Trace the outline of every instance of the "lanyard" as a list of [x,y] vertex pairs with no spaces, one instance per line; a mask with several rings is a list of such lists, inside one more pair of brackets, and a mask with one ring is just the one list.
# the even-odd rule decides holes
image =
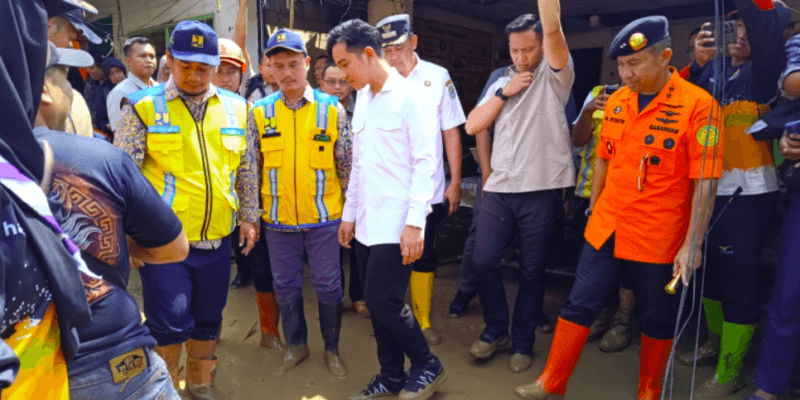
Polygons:
[[92,273],[80,256],[80,250],[76,244],[62,231],[59,224],[50,211],[46,197],[38,185],[29,178],[20,172],[16,167],[0,156],[0,182],[4,187],[12,192],[36,212],[52,229],[60,238],[66,248],[75,260],[77,269],[82,273],[90,277],[99,279],[100,277]]

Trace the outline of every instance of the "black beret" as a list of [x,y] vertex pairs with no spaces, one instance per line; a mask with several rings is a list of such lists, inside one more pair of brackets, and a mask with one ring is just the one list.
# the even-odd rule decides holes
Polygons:
[[663,16],[650,16],[635,20],[623,28],[612,41],[609,52],[609,58],[614,61],[620,56],[625,56],[630,55],[645,49],[665,39],[669,38],[669,27],[667,18]]

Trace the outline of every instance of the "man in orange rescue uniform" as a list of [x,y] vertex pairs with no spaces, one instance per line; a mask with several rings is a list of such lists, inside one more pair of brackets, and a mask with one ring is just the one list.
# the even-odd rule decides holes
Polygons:
[[679,273],[685,285],[701,262],[701,249],[713,204],[717,180],[722,170],[722,140],[718,127],[719,107],[709,94],[682,79],[674,68],[669,67],[672,54],[667,19],[661,15],[636,20],[624,28],[611,43],[609,57],[616,61],[624,86],[607,101],[595,167],[595,177],[590,207],[592,211],[585,234],[587,242],[581,255],[575,282],[557,325],[549,357],[544,372],[534,383],[516,388],[518,397],[537,400],[560,398],[566,393],[566,384],[578,361],[593,322],[611,293],[617,289],[623,268],[630,272],[637,303],[637,317],[642,333],[638,399],[654,400],[660,398],[662,380],[672,346],[680,297],[667,294],[663,287]]

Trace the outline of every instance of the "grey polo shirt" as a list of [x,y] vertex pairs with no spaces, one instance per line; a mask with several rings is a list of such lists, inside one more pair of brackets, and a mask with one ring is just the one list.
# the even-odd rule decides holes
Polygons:
[[[533,72],[533,80],[530,86],[508,100],[503,106],[495,121],[495,131],[491,160],[492,172],[483,190],[488,192],[509,193],[518,193],[570,187],[575,185],[574,164],[572,158],[570,134],[565,114],[565,110],[574,80],[574,65],[571,56],[566,66],[559,71],[554,71],[544,59]],[[499,78],[489,89],[481,100],[479,106],[487,102],[518,73],[515,67],[510,66],[503,77]]]

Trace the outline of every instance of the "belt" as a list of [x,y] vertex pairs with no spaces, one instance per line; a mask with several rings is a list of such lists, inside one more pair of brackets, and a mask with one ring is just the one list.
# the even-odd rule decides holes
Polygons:
[[110,360],[109,364],[114,383],[119,383],[130,379],[142,373],[147,369],[149,364],[144,348],[138,348]]

